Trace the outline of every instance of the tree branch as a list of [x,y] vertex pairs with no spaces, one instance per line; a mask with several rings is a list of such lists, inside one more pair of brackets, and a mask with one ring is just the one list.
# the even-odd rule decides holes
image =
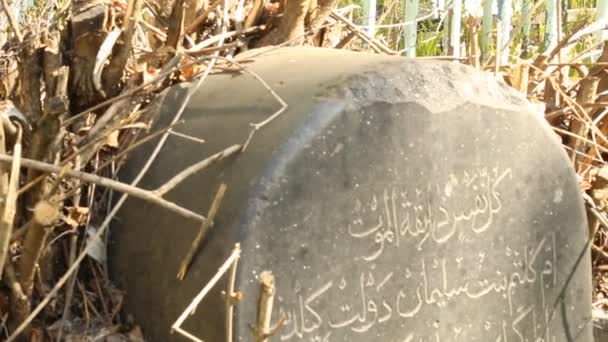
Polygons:
[[3,9],[8,19],[10,25],[19,43],[22,43],[23,39],[23,36],[20,30],[19,26],[17,22],[10,11],[10,8],[8,4],[7,0],[2,0],[2,3]]
[[155,189],[154,193],[160,196],[164,195],[182,182],[187,178],[192,175],[203,170],[211,165],[215,163],[223,160],[229,157],[242,151],[242,145],[232,145],[224,150],[217,153],[185,169],[176,175],[156,190]]
[[185,257],[182,261],[179,268],[177,279],[183,280],[187,272],[205,237],[210,227],[215,222],[213,222],[218,211],[225,193],[227,187],[226,184],[222,183],[219,188],[210,207],[207,218],[203,223],[196,237],[193,241],[190,249]]
[[[128,194],[134,197],[153,203],[178,214],[186,218],[198,221],[204,221],[205,217],[180,206],[174,203],[164,199],[152,191],[146,190],[107,178],[84,172],[73,170],[66,170],[65,175],[73,178],[77,178],[83,181],[101,186],[117,191]],[[42,172],[53,173],[60,173],[63,169],[58,166],[26,158],[22,158],[21,164],[24,167],[37,170]],[[0,153],[0,162],[5,163],[11,163],[13,158],[12,156],[6,154]]]

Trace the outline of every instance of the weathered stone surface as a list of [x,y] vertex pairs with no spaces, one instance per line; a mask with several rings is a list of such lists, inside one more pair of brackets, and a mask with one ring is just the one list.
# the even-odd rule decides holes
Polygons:
[[[126,305],[152,341],[182,340],[168,335],[170,326],[228,255],[235,242],[242,242],[243,252],[238,271],[237,288],[245,294],[235,311],[235,341],[251,341],[250,323],[254,323],[258,290],[257,274],[268,269],[276,275],[277,287],[274,320],[284,314],[289,320],[272,341],[557,341],[592,341],[590,263],[585,246],[587,234],[584,212],[575,177],[565,154],[549,127],[529,110],[523,98],[485,74],[457,64],[312,49],[285,49],[265,53],[251,66],[291,107],[258,134],[246,153],[215,166],[179,186],[167,196],[180,204],[205,214],[220,180],[229,186],[214,227],[185,281],[179,283],[174,276],[197,230],[197,225],[135,199],[126,204],[112,232],[111,266],[114,277],[127,290]],[[179,170],[230,145],[244,141],[252,122],[260,122],[280,106],[250,74],[212,76],[190,103],[185,112],[187,124],[178,130],[207,140],[203,145],[172,137],[144,182],[146,188],[158,187]],[[184,327],[207,341],[223,341],[224,307],[221,295],[224,283],[204,300]],[[169,92],[158,112],[172,116],[181,87]],[[133,158],[122,180],[129,180],[148,155],[144,152]]]

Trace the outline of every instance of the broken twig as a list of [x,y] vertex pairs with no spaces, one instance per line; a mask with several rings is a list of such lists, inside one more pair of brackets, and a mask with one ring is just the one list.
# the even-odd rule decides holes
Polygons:
[[203,223],[196,237],[193,241],[190,249],[185,257],[180,264],[179,270],[176,279],[183,280],[189,268],[189,267],[198,251],[209,229],[214,222],[213,222],[218,211],[225,193],[227,187],[226,184],[222,183],[219,188],[210,207],[207,218]]

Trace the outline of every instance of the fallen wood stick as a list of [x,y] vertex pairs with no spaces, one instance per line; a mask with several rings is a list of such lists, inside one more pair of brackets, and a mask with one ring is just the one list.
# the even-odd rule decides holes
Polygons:
[[268,342],[272,310],[275,292],[275,281],[274,276],[270,271],[265,271],[260,274],[260,292],[258,300],[257,315],[257,319],[255,332],[255,342]]
[[[124,193],[126,193],[134,197],[139,198],[158,205],[164,208],[179,214],[184,217],[198,221],[204,221],[205,217],[180,206],[159,196],[153,191],[146,190],[124,183],[89,173],[73,170],[68,170],[64,172],[66,176],[79,179],[86,182],[91,183]],[[26,158],[21,158],[21,164],[23,167],[49,173],[58,173],[62,172],[63,168],[55,165]],[[0,153],[0,162],[5,163],[12,163],[13,157],[9,155]]]
[[9,5],[7,0],[1,0],[3,9],[6,15],[10,25],[19,43],[23,42],[23,35],[20,30],[18,22],[15,19],[11,11],[11,9]]
[[183,280],[195,256],[198,252],[207,233],[214,220],[219,208],[227,187],[225,183],[222,183],[219,188],[215,196],[208,213],[207,218],[203,223],[187,254],[180,264],[179,270],[176,279]]
[[280,327],[282,327],[287,318],[281,317],[277,323],[271,326],[271,318],[274,299],[276,291],[274,275],[269,271],[262,271],[259,276],[260,282],[260,292],[257,307],[257,318],[255,327],[253,327],[254,337],[254,342],[269,342],[269,338],[277,332]]

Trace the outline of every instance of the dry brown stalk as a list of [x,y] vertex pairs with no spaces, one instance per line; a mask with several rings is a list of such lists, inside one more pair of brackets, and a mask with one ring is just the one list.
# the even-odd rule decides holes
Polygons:
[[221,3],[221,2],[217,1],[210,6],[190,23],[187,26],[185,32],[187,34],[192,34],[196,32],[196,31],[204,22],[209,16],[212,12],[214,12]]
[[106,37],[103,42],[97,54],[93,70],[93,84],[95,88],[102,96],[102,97],[106,97],[106,94],[103,88],[102,81],[103,68],[111,57],[114,48],[122,32],[119,28],[114,28]]
[[520,65],[519,66],[519,72],[516,74],[518,75],[517,82],[517,89],[526,96],[528,94],[529,78],[529,65],[527,64],[522,64]]
[[[157,205],[181,215],[183,217],[197,221],[202,221],[206,219],[202,216],[178,205],[174,203],[164,199],[157,195],[153,191],[145,190],[120,182],[89,173],[74,170],[70,170],[65,173],[67,177],[77,178],[85,182],[91,183],[117,191],[128,194],[134,197],[139,198]],[[58,166],[26,158],[22,158],[21,163],[23,167],[37,170],[41,172],[52,173],[60,173],[63,169]],[[13,157],[5,154],[0,154],[0,162],[8,163],[12,162]]]
[[310,30],[320,32],[319,28],[323,25],[331,13],[336,7],[338,3],[338,0],[318,0],[318,6],[315,10],[315,14],[310,24]]
[[209,228],[213,225],[215,217],[219,209],[227,187],[225,183],[221,183],[208,212],[207,219],[203,222],[197,235],[193,241],[190,249],[180,264],[179,270],[176,279],[183,280],[186,275],[191,264],[194,258],[198,252],[202,243],[208,232]]
[[178,50],[181,48],[181,39],[179,39],[183,37],[184,28],[185,12],[185,0],[176,0],[174,3],[171,15],[169,19],[169,26],[168,30],[167,35],[166,45],[175,49]]
[[[2,279],[3,267],[5,264],[13,229],[13,224],[6,226],[4,220],[0,222],[0,279]],[[8,201],[9,189],[9,171],[5,164],[0,167],[0,196],[5,199],[0,206],[0,213],[4,213],[8,204],[12,203]],[[6,143],[4,125],[0,123],[0,153],[6,153]]]
[[[577,102],[580,104],[594,102],[596,97],[598,85],[600,80],[598,77],[587,77],[581,82],[579,91],[577,95]],[[571,131],[580,136],[587,137],[589,133],[589,122],[584,122],[577,119],[572,121],[571,127]],[[584,143],[577,139],[570,139],[568,145],[573,151],[582,152],[584,148]],[[579,168],[576,162],[577,153],[571,154],[571,159],[575,168]]]
[[269,342],[269,338],[276,333],[283,324],[286,318],[282,317],[273,327],[271,324],[273,303],[276,290],[275,285],[275,278],[271,271],[262,271],[259,276],[260,282],[260,291],[257,306],[257,318],[255,327],[253,328],[254,334],[254,342]]
[[122,31],[122,44],[119,42],[117,51],[113,56],[104,74],[104,83],[107,89],[107,93],[112,95],[118,93],[119,89],[118,86],[123,75],[131,51],[133,38],[135,32],[136,24],[140,15],[141,8],[143,0],[128,0],[127,9],[125,13],[125,20]]
[[86,136],[83,137],[77,144],[83,164],[87,164],[92,157],[101,147],[105,142],[105,138],[112,132],[120,129],[123,120],[132,113],[138,110],[142,100],[139,96],[135,96],[132,98],[126,98],[111,104],[109,108],[104,112],[90,129]]
[[[12,334],[8,337],[7,342],[14,341],[29,325],[32,321],[58,293],[59,291],[77,269],[86,256],[91,247],[87,244],[78,256],[74,262],[41,301],[17,327],[13,329]],[[185,104],[187,103],[194,92],[206,79],[215,65],[218,55],[216,54],[210,58],[209,66],[201,77],[197,81],[192,89],[187,95],[182,104],[177,110],[170,124],[173,125],[180,120],[185,108]],[[150,167],[163,146],[169,134],[165,132],[156,146],[148,160],[136,177],[130,184],[131,187],[136,187]],[[104,234],[110,222],[126,200],[129,194],[123,193],[114,206],[105,217],[98,230],[91,238],[98,239]]]
[[36,265],[42,252],[44,244],[50,230],[60,217],[59,208],[57,204],[42,200],[35,205],[34,212],[31,226],[29,227],[23,247],[23,252],[18,265],[19,273],[19,281],[25,293],[30,297],[33,289],[34,275],[37,269]]
[[606,252],[601,248],[595,245],[592,245],[592,248],[594,252],[598,254],[601,258],[607,261],[608,261],[608,253]]
[[[534,60],[533,65],[540,69],[544,71],[549,62],[553,60],[555,56],[559,55],[565,45],[569,42],[570,38],[584,28],[585,28],[585,22],[579,22],[568,34],[558,41],[558,43],[551,51],[544,53],[540,55]],[[558,60],[558,64],[561,64],[561,60]]]
[[184,23],[186,27],[193,23],[196,17],[199,12],[203,7],[203,0],[186,0],[184,5],[185,9],[185,16]]
[[286,2],[283,15],[277,27],[273,29],[258,42],[257,47],[262,47],[270,45],[275,45],[283,43],[287,41],[291,41],[296,45],[301,42],[299,37],[303,37],[306,30],[305,23],[306,16],[311,8],[311,0],[291,0]]
[[347,36],[342,39],[334,48],[337,49],[342,49],[346,47],[356,36],[357,38],[357,33],[355,32],[350,32]]
[[17,106],[30,122],[34,122],[42,116],[41,89],[42,63],[42,50],[37,36],[33,34],[28,34],[21,45],[19,54],[21,61],[19,65],[20,93],[19,102]]
[[190,55],[199,55],[203,49],[215,44],[223,39],[227,39],[235,37],[241,35],[245,35],[258,32],[265,28],[262,26],[253,26],[255,27],[250,27],[241,31],[237,30],[224,33],[216,35],[200,42],[185,51],[187,53]]
[[9,22],[9,24],[15,35],[20,44],[23,40],[23,36],[19,27],[19,25],[15,19],[11,11],[11,7],[9,5],[7,0],[2,0],[2,4],[3,10]]
[[[529,64],[533,71],[541,75],[544,75],[545,82],[549,82],[552,84],[552,88],[561,96],[567,105],[580,120],[591,122],[592,120],[588,112],[584,108],[584,107],[575,101],[563,91],[557,82],[549,75],[545,75],[545,71],[539,68],[533,64]],[[554,130],[566,135],[575,137],[591,144],[604,152],[606,150],[601,144],[608,143],[608,139],[596,125],[591,125],[592,133],[602,140],[599,144],[588,140],[584,137],[561,129],[557,127],[553,127]]]
[[267,2],[267,0],[254,0],[253,2],[253,6],[246,19],[244,25],[244,29],[250,28],[251,27],[257,24],[262,14],[262,11],[264,7]]
[[469,63],[475,68],[480,68],[480,59],[481,57],[479,41],[479,33],[480,23],[478,18],[470,15],[467,19],[467,24],[469,27],[469,42],[468,46],[469,52]]
[[[70,283],[66,291],[64,307],[62,315],[62,320],[59,328],[57,340],[61,342],[64,328],[64,322],[68,321],[69,319],[74,290],[77,278],[76,278],[75,274],[70,281]],[[76,229],[74,227],[74,232],[70,238],[68,262],[68,265],[72,265],[76,259],[78,244],[78,237]],[[79,206],[81,198],[80,182],[77,178],[73,185],[76,190],[72,200],[72,204],[75,208]],[[76,157],[74,166],[76,170],[79,170],[81,166],[81,161],[79,157]]]
[[115,154],[108,160],[103,163],[95,169],[95,173],[97,173],[106,168],[106,167],[119,160],[130,152],[141,146],[152,139],[161,135],[167,132],[171,133],[171,130],[175,125],[165,127],[142,138],[130,144],[119,152]]
[[584,137],[564,129],[558,127],[552,126],[552,129],[560,134],[573,138],[580,140],[585,143],[592,145],[603,153],[608,153],[608,148],[604,147],[603,145],[588,139],[587,137]]
[[4,268],[5,274],[4,279],[3,277],[4,282],[11,291],[11,296],[15,299],[21,301],[27,301],[27,297],[23,291],[19,282],[15,271],[12,263],[7,263]]
[[[556,83],[553,79],[549,79],[554,85],[554,89],[556,89],[565,102],[573,111],[575,115],[577,120],[592,122],[593,120],[588,112],[582,105],[575,101],[562,90]],[[590,125],[591,133],[595,136],[599,137],[601,141],[601,144],[608,144],[608,138],[604,134],[596,125]],[[600,146],[598,143],[592,142],[593,146]],[[578,134],[574,136],[579,136]]]
[[45,87],[45,92],[51,96],[55,96],[58,87],[63,87],[64,85],[58,83],[57,75],[62,66],[61,61],[61,57],[58,46],[60,38],[58,32],[46,34],[44,41],[43,60],[43,75]]
[[[5,174],[2,175],[2,180],[3,196],[2,215],[0,219],[0,279],[2,274],[2,267],[6,264],[10,240],[12,233],[15,217],[17,210],[17,190],[19,182],[20,171],[22,130],[19,128],[16,142],[13,149],[13,153],[14,159],[11,165],[10,173],[10,177],[7,184],[5,184],[7,178]],[[2,145],[4,145],[4,141],[2,141]],[[6,168],[2,168],[3,172]]]
[[257,309],[257,320],[255,332],[255,342],[268,342],[271,320],[272,310],[275,292],[275,282],[274,275],[268,271],[261,272],[259,277],[260,281],[260,290]]
[[188,167],[177,174],[156,190],[152,191],[159,196],[163,196],[164,195],[173,189],[186,179],[191,176],[207,168],[213,164],[221,161],[233,155],[240,153],[243,149],[243,145],[233,145],[207,158]]
[[[319,45],[320,34],[323,30],[323,24],[327,18],[336,6],[337,0],[323,0],[319,1],[317,6],[317,0],[295,0],[280,3],[279,10],[283,12],[283,16],[278,25],[262,38],[256,45],[256,47],[263,47],[271,45],[280,45],[282,44],[297,45],[301,43],[309,31],[313,34],[313,40],[318,42],[314,45]],[[359,29],[354,25],[350,29]],[[254,6],[259,5],[254,2]]]
[[129,0],[125,14],[125,19],[122,30],[122,43],[118,42],[118,50],[113,56],[104,74],[104,84],[106,85],[107,93],[114,95],[119,92],[119,85],[125,70],[133,42],[133,36],[135,32],[136,24],[140,15],[141,7],[143,0]]
[[[177,71],[202,63],[206,61],[218,59],[218,56],[202,56],[192,61],[177,65],[177,64],[166,70],[162,71],[152,79],[144,83],[124,92],[121,94],[99,103],[72,116],[63,122],[64,126],[68,125],[90,113],[110,105],[123,99],[128,98],[142,91],[146,91],[150,88],[154,88],[160,83],[166,80],[166,78],[170,76]],[[181,57],[177,56],[175,57],[178,59]],[[212,66],[216,66],[214,62]],[[232,63],[229,60],[228,63]]]
[[236,276],[238,264],[238,256],[232,264],[227,285],[227,289],[225,293],[226,313],[226,321],[225,325],[226,333],[226,342],[232,342],[233,338],[233,317],[234,305],[240,301],[242,296],[240,292],[235,293],[235,288]]
[[4,267],[4,282],[10,290],[10,295],[11,311],[8,320],[8,325],[12,330],[19,322],[16,320],[20,317],[26,317],[29,311],[29,303],[28,296],[24,292],[20,284],[15,270],[12,263],[7,263]]
[[17,241],[23,237],[31,225],[33,220],[29,220],[27,223],[22,226],[17,228],[18,229],[14,229],[10,239],[10,243],[13,243]]
[[111,11],[108,4],[100,0],[90,0],[88,1],[74,1],[70,9],[71,13],[70,27],[71,25],[71,34],[68,38],[73,46],[71,50],[73,55],[69,60],[69,66],[71,75],[70,80],[70,91],[71,99],[76,110],[89,107],[94,103],[99,102],[99,95],[94,86],[93,79],[95,62],[99,49],[106,37],[110,20]]

